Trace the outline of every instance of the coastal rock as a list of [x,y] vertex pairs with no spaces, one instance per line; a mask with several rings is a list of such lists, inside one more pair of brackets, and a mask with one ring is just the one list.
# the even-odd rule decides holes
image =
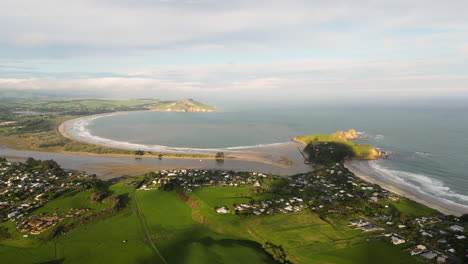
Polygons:
[[360,138],[364,138],[358,135],[356,130],[354,129],[350,129],[346,132],[347,131],[338,131],[334,133],[334,136],[340,139],[345,140],[352,140]]

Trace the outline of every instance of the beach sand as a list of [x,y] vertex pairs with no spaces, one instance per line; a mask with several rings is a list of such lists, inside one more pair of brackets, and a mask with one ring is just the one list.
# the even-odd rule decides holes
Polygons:
[[379,185],[383,188],[396,194],[410,199],[427,206],[447,215],[452,215],[459,216],[468,213],[468,206],[459,205],[447,200],[442,199],[422,192],[415,187],[393,181],[384,175],[382,175],[372,169],[369,162],[373,161],[359,160],[345,161],[345,166],[358,177],[368,182]]
[[[260,151],[248,151],[248,150],[244,153],[230,153],[226,154],[226,159],[233,159],[246,161],[253,162],[258,162],[274,166],[281,168],[291,168],[297,165],[295,163],[291,164],[286,164],[280,159],[274,159],[269,153],[265,153]],[[112,115],[126,112],[115,112],[113,113],[109,113],[86,116],[68,120],[62,123],[57,127],[57,131],[66,138],[83,143],[88,144],[100,145],[92,142],[88,142],[74,138],[73,136],[67,133],[66,128],[66,124],[85,118],[100,116]],[[111,157],[124,157],[153,158],[155,157],[120,154],[98,154],[82,152],[64,152],[68,153],[84,155],[102,156]],[[205,157],[201,158],[197,157],[183,157],[173,156],[170,152],[164,155],[165,158],[195,159],[215,159],[215,157]],[[302,144],[297,143],[290,144],[285,144],[286,147],[294,147],[299,146]],[[112,147],[114,146],[101,145],[106,147]]]

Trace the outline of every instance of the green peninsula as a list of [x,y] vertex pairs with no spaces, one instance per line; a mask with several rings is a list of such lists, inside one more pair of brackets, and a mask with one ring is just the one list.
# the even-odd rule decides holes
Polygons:
[[350,141],[361,137],[357,135],[356,130],[352,129],[348,131],[338,131],[330,135],[322,134],[314,134],[312,135],[295,137],[293,140],[300,142],[306,145],[305,152],[309,155],[309,159],[313,162],[317,162],[322,163],[326,161],[339,162],[346,158],[359,159],[378,159],[382,154],[376,149],[373,146],[360,144]]

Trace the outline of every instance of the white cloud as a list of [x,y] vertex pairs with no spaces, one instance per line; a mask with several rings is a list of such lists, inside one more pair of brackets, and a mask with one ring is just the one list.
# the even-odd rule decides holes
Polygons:
[[[158,98],[160,94],[186,93],[190,95],[231,92],[240,97],[250,93],[260,95],[268,91],[279,98],[290,91],[306,91],[306,96],[323,88],[328,94],[379,93],[399,93],[427,89],[430,94],[466,93],[466,80],[455,76],[467,76],[466,60],[453,55],[453,46],[462,54],[468,54],[468,34],[467,0],[454,0],[449,3],[432,0],[357,1],[263,0],[238,0],[234,1],[198,0],[177,1],[83,0],[70,1],[54,0],[16,0],[3,2],[0,11],[0,62],[7,67],[0,68],[0,75],[11,77],[0,79],[0,89],[24,89],[93,91],[122,96],[141,96],[147,93]],[[10,63],[11,58],[25,60],[20,63]]]
[[50,0],[39,1],[31,0],[16,0],[3,2],[0,11],[0,41],[17,44],[19,39],[32,32],[42,32],[51,44],[105,48],[114,47],[152,48],[197,46],[201,44],[226,45],[233,43],[249,45],[256,43],[262,47],[273,46],[283,43],[302,45],[321,45],[321,39],[314,37],[318,34],[329,34],[335,38],[347,34],[341,28],[353,28],[352,35],[356,41],[362,40],[361,33],[366,35],[391,29],[409,28],[467,29],[468,21],[465,12],[468,7],[468,2],[461,0],[454,0],[449,4],[439,1],[393,1],[389,2],[375,1],[353,1],[351,5],[348,1],[311,1],[307,0],[285,1],[202,1],[195,2],[179,1],[143,1],[137,4],[133,1],[102,1],[80,0],[72,1]]
[[47,43],[47,37],[44,33],[38,32],[27,32],[25,33],[19,33],[13,40],[14,43],[20,46],[26,47],[30,47],[39,46]]
[[468,44],[464,44],[457,47],[458,52],[459,52],[464,55],[468,56]]

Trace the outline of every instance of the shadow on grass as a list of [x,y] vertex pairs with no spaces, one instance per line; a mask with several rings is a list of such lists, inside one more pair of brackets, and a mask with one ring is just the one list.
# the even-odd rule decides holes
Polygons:
[[[274,259],[262,248],[262,245],[254,241],[233,239],[216,239],[211,236],[212,232],[202,226],[179,232],[176,237],[172,238],[170,243],[164,243],[164,246],[159,249],[167,262],[173,264],[192,263],[195,257],[197,262],[202,263],[225,263],[227,259],[234,263],[237,258],[245,254],[247,248],[251,249],[258,255],[258,259],[262,259],[262,263],[276,263]],[[141,259],[138,263],[154,263],[155,259]],[[160,243],[156,240],[155,242],[160,248]]]
[[39,264],[60,264],[64,263],[65,259],[66,258],[60,258],[62,259],[58,259],[44,262],[36,263]]

